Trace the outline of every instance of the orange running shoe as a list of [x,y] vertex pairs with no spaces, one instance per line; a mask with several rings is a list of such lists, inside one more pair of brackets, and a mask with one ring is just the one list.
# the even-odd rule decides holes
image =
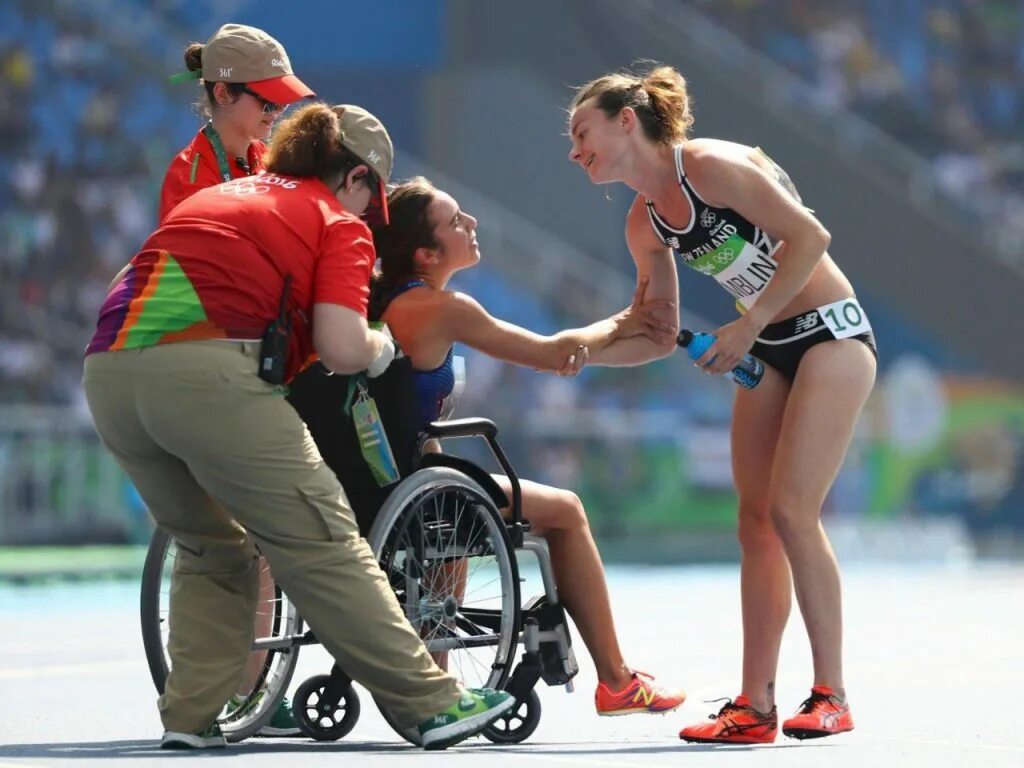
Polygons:
[[853,730],[855,725],[847,702],[835,695],[834,690],[827,686],[812,686],[811,695],[802,704],[796,715],[783,722],[783,733],[787,736],[798,739],[819,738]]
[[777,711],[774,707],[766,714],[751,707],[748,697],[741,694],[734,700],[728,700],[718,713],[709,716],[710,722],[687,727],[680,731],[680,738],[688,742],[701,743],[734,743],[753,744],[774,742],[777,734]]
[[595,693],[595,706],[600,716],[614,716],[641,713],[663,714],[675,710],[685,701],[686,695],[682,690],[668,691],[653,684],[654,678],[646,673],[634,671],[631,683],[619,691],[613,691],[603,683],[599,683]]

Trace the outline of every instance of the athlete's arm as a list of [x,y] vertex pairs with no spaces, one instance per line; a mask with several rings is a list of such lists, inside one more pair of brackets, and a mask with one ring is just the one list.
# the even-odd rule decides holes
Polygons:
[[779,265],[772,279],[753,307],[739,319],[717,330],[717,341],[697,363],[704,364],[714,356],[715,361],[705,368],[712,373],[724,373],[733,368],[748,351],[761,331],[803,288],[828,247],[832,237],[816,218],[763,167],[751,159],[748,152],[729,151],[710,144],[694,143],[687,153],[686,165],[688,176],[702,198],[715,207],[729,207],[783,243],[775,255]]
[[636,266],[638,287],[646,280],[645,302],[658,302],[653,311],[659,325],[658,342],[645,335],[616,339],[609,345],[597,351],[591,350],[589,363],[607,366],[632,366],[669,356],[676,349],[675,340],[678,329],[678,277],[672,252],[655,234],[648,218],[644,202],[638,195],[627,215],[626,232],[627,244]]
[[491,316],[475,299],[465,294],[452,292],[445,294],[436,310],[438,332],[447,339],[463,343],[492,357],[522,366],[569,375],[578,371],[584,361],[578,359],[579,354],[589,352],[591,359],[595,351],[605,347],[622,332],[623,320],[621,314],[597,322],[583,328],[563,330],[548,337]]

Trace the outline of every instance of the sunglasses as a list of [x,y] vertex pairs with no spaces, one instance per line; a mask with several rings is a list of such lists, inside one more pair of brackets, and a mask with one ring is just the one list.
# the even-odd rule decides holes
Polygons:
[[274,103],[264,98],[243,84],[237,89],[241,92],[251,96],[260,102],[264,114],[272,114],[284,110],[286,105]]
[[353,181],[362,181],[371,191],[373,198],[379,197],[379,179],[375,172],[369,169],[367,171],[357,176],[353,177]]
[[362,217],[371,228],[388,223],[388,216],[386,204],[386,198],[382,197],[384,191],[378,175],[373,171],[369,169],[352,180],[357,181],[363,181],[371,192],[371,197],[367,207]]

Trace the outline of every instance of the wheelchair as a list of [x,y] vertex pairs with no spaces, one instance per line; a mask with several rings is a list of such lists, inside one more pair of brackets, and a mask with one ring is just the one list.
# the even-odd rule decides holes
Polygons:
[[[352,377],[326,375],[323,370],[309,370],[294,381],[289,398],[306,422],[326,461],[339,475],[363,531],[406,616],[433,658],[466,686],[506,689],[516,697],[516,705],[482,733],[494,743],[518,743],[528,738],[539,724],[542,706],[534,688],[539,680],[571,689],[578,669],[563,608],[559,601],[546,541],[531,534],[522,518],[520,483],[497,438],[497,427],[488,419],[474,418],[433,422],[423,432],[403,430],[412,396],[409,362],[397,361],[384,376],[363,382],[379,405],[382,420],[399,461],[400,481],[383,489],[373,480],[358,452],[353,425],[338,403],[352,394]],[[259,603],[266,613],[257,624],[269,628],[255,639],[251,650],[264,656],[251,690],[218,718],[220,727],[228,741],[239,741],[257,733],[269,721],[290,686],[301,647],[319,642],[276,583],[273,598]],[[299,729],[317,741],[334,741],[349,734],[359,719],[361,704],[350,678],[336,663],[330,671],[304,680],[292,694],[292,708]],[[176,550],[170,535],[158,528],[149,545],[141,587],[141,623],[145,650],[154,686],[162,693],[169,669],[167,651],[170,581]],[[511,501],[483,468],[467,459],[426,451],[427,441],[475,437],[484,441],[512,485]],[[537,558],[544,594],[521,601],[518,552],[530,551]],[[379,704],[382,716],[400,736],[414,744],[421,743],[416,729],[401,728]],[[502,519],[499,509],[511,507],[510,519]],[[517,665],[515,657],[519,645],[523,651]]]

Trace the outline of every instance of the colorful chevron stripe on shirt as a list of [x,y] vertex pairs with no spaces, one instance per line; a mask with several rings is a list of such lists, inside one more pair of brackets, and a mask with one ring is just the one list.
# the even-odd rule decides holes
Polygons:
[[176,260],[166,251],[151,251],[135,258],[123,277],[108,295],[101,309],[96,331],[86,353],[146,347],[164,343],[227,337],[226,333],[208,320],[206,312],[191,282]]

